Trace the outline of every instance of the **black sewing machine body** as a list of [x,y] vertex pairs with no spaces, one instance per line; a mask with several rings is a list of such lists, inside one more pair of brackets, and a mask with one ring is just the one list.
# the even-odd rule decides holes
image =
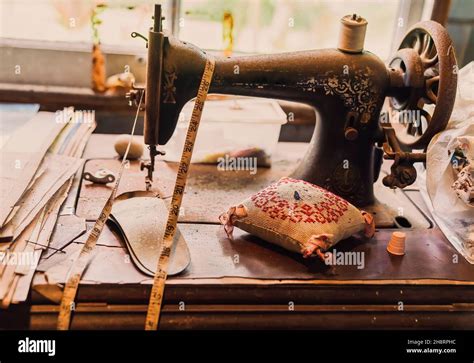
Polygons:
[[[292,176],[323,186],[359,206],[374,204],[373,183],[377,180],[382,157],[393,159],[392,174],[384,178],[383,183],[391,188],[411,185],[417,177],[412,163],[425,160],[425,153],[411,153],[412,148],[423,149],[434,134],[445,128],[455,100],[456,74],[452,70],[456,62],[449,37],[441,25],[431,22],[418,23],[405,37],[398,51],[388,66],[374,54],[362,50],[365,31],[360,35],[364,19],[354,15],[342,18],[343,31],[338,49],[313,50],[278,54],[235,57],[217,57],[210,93],[272,98],[298,102],[311,105],[319,115],[308,151]],[[156,146],[166,144],[173,134],[181,111],[185,104],[196,96],[208,55],[202,49],[164,34],[161,27],[161,9],[158,5],[155,9],[155,23],[149,33],[148,48],[147,82],[145,92],[145,143],[150,146],[151,163],[147,165],[149,180],[152,176]],[[379,120],[386,96],[390,98],[390,106],[398,112],[420,111],[424,103],[433,103],[437,106],[432,116],[421,110],[425,123],[393,125],[389,122]]]
[[[322,186],[358,204],[373,203],[374,161],[374,142],[383,140],[383,134],[377,131],[379,127],[378,119],[389,83],[389,77],[385,64],[376,56],[368,52],[352,54],[335,49],[325,49],[272,55],[216,58],[216,66],[210,92],[215,93],[281,99],[304,103],[313,106],[319,115],[311,144],[303,163],[295,170],[293,176]],[[162,103],[160,109],[160,123],[157,143],[163,145],[169,140],[174,131],[180,113],[185,104],[196,95],[207,56],[195,46],[180,42],[170,36],[164,42]]]

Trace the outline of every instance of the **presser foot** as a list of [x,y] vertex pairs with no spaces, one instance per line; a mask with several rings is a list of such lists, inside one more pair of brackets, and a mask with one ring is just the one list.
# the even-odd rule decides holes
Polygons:
[[146,161],[142,161],[140,165],[140,170],[142,171],[147,168],[147,174],[145,177],[145,181],[146,191],[150,191],[152,187],[153,177],[154,168],[155,164],[155,159],[156,155],[163,155],[167,154],[163,151],[157,150],[156,145],[149,145],[150,155],[150,161],[144,162]]

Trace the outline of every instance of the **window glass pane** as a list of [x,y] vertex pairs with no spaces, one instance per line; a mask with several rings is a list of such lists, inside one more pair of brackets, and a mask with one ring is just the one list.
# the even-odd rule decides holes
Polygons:
[[[0,0],[0,36],[5,38],[56,41],[92,43],[93,39],[92,13],[95,8],[96,14],[95,19],[101,23],[96,25],[101,44],[130,47],[143,47],[144,41],[131,38],[130,33],[135,31],[147,36],[148,30],[152,25],[153,5],[160,1],[152,0],[112,0],[108,1],[90,0]],[[167,12],[170,1],[162,1],[165,18],[169,19]],[[98,4],[106,5],[101,8]]]
[[375,53],[383,58],[388,58],[398,12],[399,0],[353,0],[349,1],[335,0],[182,0],[182,19],[179,30],[181,39],[195,44],[203,48],[214,49],[223,49],[224,45],[223,36],[223,17],[225,12],[229,12],[233,15],[234,27],[234,51],[266,53],[299,50],[336,47],[339,31],[339,21],[341,17],[350,13],[355,13],[367,19],[369,23],[366,38],[366,49]]

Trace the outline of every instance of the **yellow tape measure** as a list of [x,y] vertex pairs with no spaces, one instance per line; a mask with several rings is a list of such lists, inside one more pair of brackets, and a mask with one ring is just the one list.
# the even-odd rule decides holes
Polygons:
[[57,330],[68,330],[70,325],[71,318],[71,314],[74,309],[74,302],[82,275],[89,262],[98,239],[102,231],[111,212],[113,204],[127,160],[128,153],[130,149],[140,109],[143,94],[142,92],[140,99],[127,148],[122,161],[120,171],[113,189],[83,247],[78,257],[74,262],[71,268],[62,296],[57,324]]
[[[167,276],[167,271],[179,214],[194,146],[203,109],[214,71],[215,61],[211,56],[206,61],[204,72],[202,77],[192,114],[179,167],[163,241],[149,303],[145,328],[147,330],[157,329],[162,304],[162,300]],[[73,310],[74,302],[82,275],[89,262],[99,237],[111,212],[118,187],[126,164],[140,109],[142,99],[141,95],[129,142],[121,166],[116,182],[112,191],[84,245],[78,257],[71,268],[62,296],[57,325],[57,330],[68,330],[70,326],[71,314]]]
[[204,105],[211,82],[215,66],[215,61],[213,57],[208,57],[195,102],[188,129],[180,162],[167,222],[162,245],[155,274],[148,307],[145,325],[145,330],[156,330],[158,326],[166,280],[170,256],[173,245],[173,240],[177,225],[179,213],[185,188],[193,150],[201,118]]

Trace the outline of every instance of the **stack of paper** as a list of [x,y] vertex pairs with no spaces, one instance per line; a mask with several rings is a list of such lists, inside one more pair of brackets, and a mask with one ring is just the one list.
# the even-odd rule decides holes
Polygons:
[[5,309],[12,302],[24,301],[27,297],[31,281],[42,252],[47,248],[61,207],[67,196],[75,174],[82,164],[81,157],[88,139],[95,127],[94,112],[76,112],[70,108],[56,113],[40,112],[11,135],[0,150],[0,194],[2,203],[0,205],[0,306]]

